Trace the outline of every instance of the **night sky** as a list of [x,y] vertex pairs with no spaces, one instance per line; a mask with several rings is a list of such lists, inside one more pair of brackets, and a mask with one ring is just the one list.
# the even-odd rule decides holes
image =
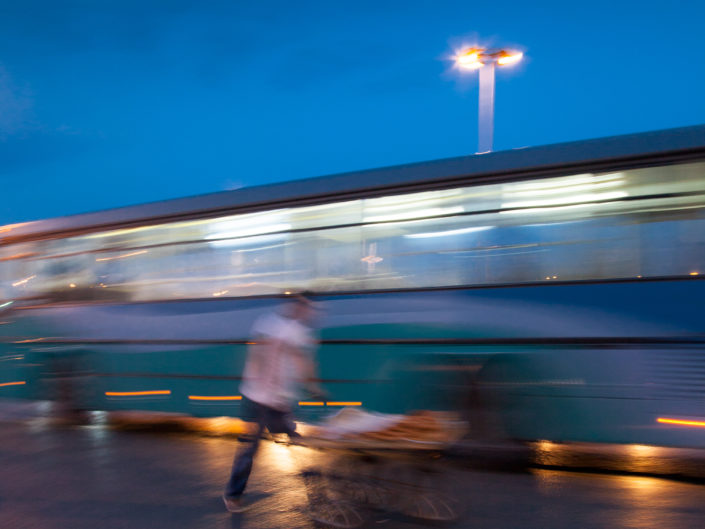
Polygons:
[[526,52],[523,63],[497,72],[495,150],[507,149],[705,123],[705,1],[532,1],[512,2],[339,0],[286,2],[251,1],[119,0],[68,1],[0,0],[0,224],[78,213],[260,184],[474,153],[477,147],[477,73],[458,74],[449,59],[464,43],[518,48]]

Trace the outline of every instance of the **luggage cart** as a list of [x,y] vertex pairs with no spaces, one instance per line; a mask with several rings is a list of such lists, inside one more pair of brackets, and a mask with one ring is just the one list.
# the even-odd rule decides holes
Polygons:
[[325,451],[330,455],[329,460],[324,466],[307,470],[302,473],[308,497],[310,518],[320,526],[330,528],[349,529],[358,528],[375,518],[379,521],[391,518],[397,518],[422,524],[449,525],[461,516],[461,503],[453,490],[452,472],[443,456],[448,443],[401,440],[328,439],[302,438],[297,444]]

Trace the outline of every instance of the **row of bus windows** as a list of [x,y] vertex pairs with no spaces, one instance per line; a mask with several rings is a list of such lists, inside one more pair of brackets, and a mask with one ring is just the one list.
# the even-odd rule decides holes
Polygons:
[[60,301],[111,300],[151,300],[270,294],[296,288],[324,291],[390,289],[571,280],[696,275],[705,271],[705,164],[691,164],[600,175],[582,175],[510,184],[498,184],[399,196],[171,224],[14,245],[0,249],[0,299],[34,298]]

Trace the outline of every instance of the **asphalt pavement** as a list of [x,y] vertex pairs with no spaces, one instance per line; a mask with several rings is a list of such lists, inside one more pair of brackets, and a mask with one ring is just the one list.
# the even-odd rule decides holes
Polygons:
[[[253,504],[250,511],[236,516],[225,511],[221,496],[238,443],[233,436],[202,435],[175,431],[117,429],[99,420],[98,424],[77,426],[60,424],[45,415],[41,406],[0,407],[0,526],[16,529],[219,528],[316,528],[311,518],[321,511],[309,500],[311,490],[301,472],[308,470],[352,478],[343,487],[327,482],[334,499],[342,505],[352,505],[371,490],[361,478],[368,469],[386,468],[384,479],[404,480],[406,458],[387,466],[384,461],[265,441],[261,446],[247,493]],[[428,458],[409,474],[417,488],[398,488],[386,501],[398,504],[406,496],[430,504],[435,501],[421,482],[428,479],[438,491],[449,494],[456,502],[460,518],[446,525],[461,528],[542,528],[698,528],[705,517],[705,485],[644,475],[575,472],[524,464],[509,454],[508,464],[483,465],[477,458]],[[423,521],[404,512],[365,511],[366,527],[405,529],[424,527]],[[494,463],[502,462],[499,452],[494,452]]]

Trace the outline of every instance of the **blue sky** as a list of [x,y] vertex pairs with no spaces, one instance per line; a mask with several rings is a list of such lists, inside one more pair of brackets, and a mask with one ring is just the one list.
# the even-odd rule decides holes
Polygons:
[[523,48],[526,60],[497,74],[494,149],[506,149],[705,123],[705,59],[703,53],[705,1],[681,1],[504,2],[430,1],[264,1],[108,0],[76,1],[0,0],[0,224],[65,215],[266,183],[474,153],[477,146],[477,74],[459,76],[448,57],[464,43]]

